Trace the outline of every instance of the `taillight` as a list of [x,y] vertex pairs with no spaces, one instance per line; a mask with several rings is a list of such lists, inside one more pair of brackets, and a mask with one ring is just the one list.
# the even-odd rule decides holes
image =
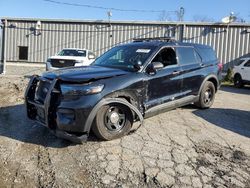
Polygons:
[[218,65],[219,70],[222,71],[223,67],[223,63],[219,62]]

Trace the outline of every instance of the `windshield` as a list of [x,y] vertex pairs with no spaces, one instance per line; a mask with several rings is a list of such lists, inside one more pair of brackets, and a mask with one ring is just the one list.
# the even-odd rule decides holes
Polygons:
[[59,56],[77,56],[86,57],[86,50],[79,50],[69,49],[65,49],[58,53]]
[[152,53],[156,47],[154,46],[136,45],[132,45],[130,46],[118,46],[113,48],[98,58],[92,65],[96,65],[101,66],[118,68],[132,71],[136,71],[135,66],[136,65],[143,65]]

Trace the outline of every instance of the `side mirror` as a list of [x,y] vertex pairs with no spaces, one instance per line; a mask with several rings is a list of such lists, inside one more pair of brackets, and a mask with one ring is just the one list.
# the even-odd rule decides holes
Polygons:
[[164,67],[163,63],[159,62],[152,62],[153,67],[155,70],[159,70],[163,68]]
[[157,70],[159,70],[163,68],[165,66],[160,62],[153,62],[149,65],[148,66],[146,72],[151,75],[152,75],[156,74]]
[[95,56],[93,54],[89,54],[88,57],[90,59],[95,59]]
[[133,65],[134,67],[137,71],[141,69],[142,67],[142,62],[140,61],[138,61]]

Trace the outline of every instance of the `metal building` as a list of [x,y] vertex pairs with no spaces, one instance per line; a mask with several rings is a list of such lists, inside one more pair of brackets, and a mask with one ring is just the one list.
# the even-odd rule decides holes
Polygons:
[[220,23],[201,23],[179,22],[156,22],[128,21],[110,21],[97,20],[93,21],[83,20],[62,20],[42,19],[4,18],[1,21],[1,32],[0,36],[1,46],[1,59],[0,74],[3,69],[3,65],[7,62],[15,62],[40,63],[45,62],[47,58],[64,48],[84,48],[92,50],[98,56],[115,45],[132,41],[133,38],[171,36],[177,40],[205,44],[212,46],[216,51],[220,61],[226,64],[233,61],[242,56],[250,56],[250,24],[238,24],[234,23],[229,25]]

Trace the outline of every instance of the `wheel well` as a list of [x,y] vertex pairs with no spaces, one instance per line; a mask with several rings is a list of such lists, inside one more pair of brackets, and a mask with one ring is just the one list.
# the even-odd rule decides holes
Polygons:
[[132,100],[134,100],[130,98],[132,97],[126,96],[118,96],[117,98],[125,99],[127,101],[131,104],[132,104]]
[[237,75],[238,76],[241,78],[241,77],[240,73],[236,73],[234,76],[234,79]]
[[132,94],[120,92],[116,92],[111,94],[105,97],[108,98],[117,98],[124,99],[131,104],[138,108],[138,103],[135,96],[132,95]]
[[[138,109],[140,109],[137,107],[139,107],[138,103],[135,97],[135,96],[132,95],[128,93],[116,92],[117,93],[113,93],[105,97],[110,98],[117,98],[126,100],[128,102],[134,106]],[[134,118],[136,118],[136,115],[133,110],[130,109],[132,113]]]
[[[132,97],[128,96],[117,96],[117,98],[124,99],[134,106],[136,106],[136,103]],[[130,110],[132,114],[134,120],[136,117],[136,113],[132,110],[130,108]]]
[[209,81],[213,83],[215,87],[216,92],[217,91],[218,83],[216,79],[214,78],[210,78],[206,81]]

